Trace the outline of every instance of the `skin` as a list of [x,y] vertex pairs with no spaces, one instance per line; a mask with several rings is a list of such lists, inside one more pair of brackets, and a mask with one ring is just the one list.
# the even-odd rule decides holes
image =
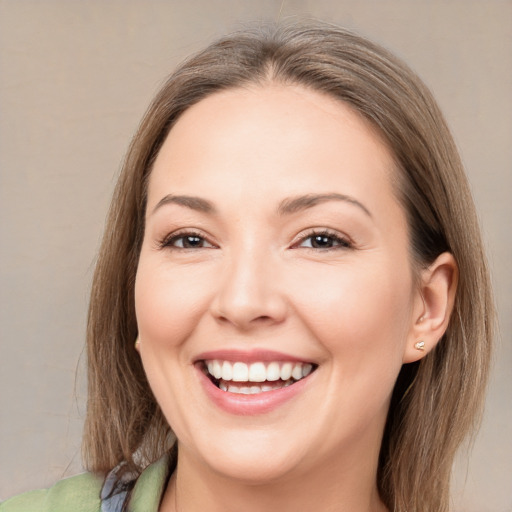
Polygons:
[[[141,343],[139,350],[153,392],[179,441],[178,466],[170,481],[161,506],[162,511],[373,511],[385,510],[376,488],[377,460],[391,392],[402,363],[418,359],[431,350],[446,329],[456,284],[456,267],[450,254],[442,254],[432,266],[421,272],[419,287],[412,270],[406,217],[392,187],[393,157],[372,127],[345,104],[300,87],[271,84],[213,94],[187,110],[172,129],[155,162],[149,182],[145,232],[136,282],[136,311]],[[319,365],[300,393],[278,407],[261,415],[233,415],[219,408],[206,396],[193,361],[201,352],[220,349],[273,349]],[[280,212],[284,200],[310,194],[340,194],[346,198],[326,200],[294,211]],[[164,199],[170,195],[201,197],[214,207],[215,213],[196,208],[198,202],[185,205]],[[332,248],[312,247],[312,232],[327,232]],[[183,234],[192,233],[200,245],[183,249]],[[413,347],[420,338],[426,343],[423,353]]]

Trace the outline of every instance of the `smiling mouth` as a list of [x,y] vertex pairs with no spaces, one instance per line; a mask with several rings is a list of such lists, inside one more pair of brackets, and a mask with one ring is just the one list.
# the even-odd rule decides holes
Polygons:
[[203,360],[203,371],[214,385],[225,392],[239,394],[258,394],[283,388],[294,384],[310,375],[317,368],[314,364],[302,362],[256,362],[252,363],[238,362],[214,359],[214,360]]

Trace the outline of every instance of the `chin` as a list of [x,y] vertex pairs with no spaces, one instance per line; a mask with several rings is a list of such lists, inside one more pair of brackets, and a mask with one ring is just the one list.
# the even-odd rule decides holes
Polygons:
[[235,436],[223,434],[216,436],[212,433],[208,438],[198,442],[192,451],[179,444],[180,448],[189,451],[196,461],[218,475],[230,480],[242,482],[248,485],[264,485],[285,479],[303,465],[303,449],[301,444],[295,443],[291,445],[289,435],[276,436],[275,432],[255,431],[251,429]]

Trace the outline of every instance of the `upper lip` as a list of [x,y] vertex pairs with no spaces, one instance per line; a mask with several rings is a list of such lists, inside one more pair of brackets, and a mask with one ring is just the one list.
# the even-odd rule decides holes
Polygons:
[[304,362],[313,363],[313,361],[281,352],[271,350],[261,349],[242,350],[236,349],[221,349],[204,352],[198,355],[194,358],[194,362],[209,360],[219,360],[235,362],[243,362],[247,363],[280,361],[299,362]]

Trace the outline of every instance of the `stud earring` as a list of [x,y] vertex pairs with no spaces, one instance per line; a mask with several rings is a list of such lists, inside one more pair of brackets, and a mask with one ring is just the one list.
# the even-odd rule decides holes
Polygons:
[[417,350],[422,351],[426,350],[425,349],[425,342],[423,341],[417,341],[414,346]]
[[137,336],[134,346],[135,346],[135,350],[137,350],[138,351],[140,347],[140,341],[138,337]]

